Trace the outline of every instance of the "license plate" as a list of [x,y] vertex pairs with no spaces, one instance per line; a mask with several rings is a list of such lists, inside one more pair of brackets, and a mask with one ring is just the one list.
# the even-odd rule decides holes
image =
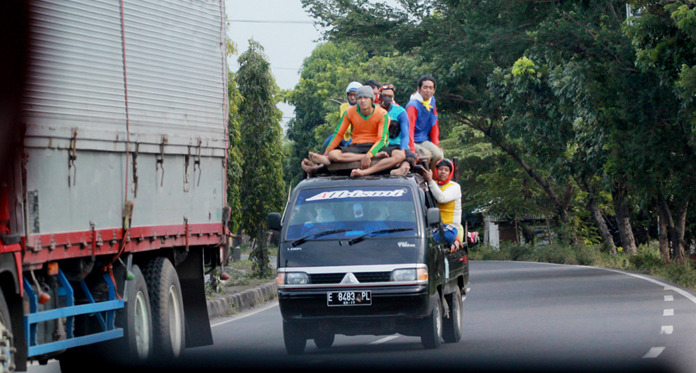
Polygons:
[[370,305],[372,304],[371,291],[341,291],[337,292],[327,292],[327,306],[347,306]]

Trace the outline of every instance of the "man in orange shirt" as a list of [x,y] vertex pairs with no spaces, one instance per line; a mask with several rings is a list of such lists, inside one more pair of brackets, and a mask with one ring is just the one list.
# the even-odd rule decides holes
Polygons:
[[[389,146],[388,140],[390,119],[387,111],[380,106],[374,104],[375,97],[371,86],[363,86],[356,91],[357,105],[349,108],[343,115],[340,125],[337,129],[333,140],[323,154],[309,152],[309,158],[313,163],[328,165],[334,162],[341,162],[345,163],[361,161],[360,169],[352,170],[351,176],[362,176],[394,167],[402,162],[405,158],[405,153],[401,151],[392,153],[399,146]],[[347,128],[352,125],[353,130],[351,145],[343,147],[338,146]],[[383,158],[375,166],[371,167],[372,158]]]

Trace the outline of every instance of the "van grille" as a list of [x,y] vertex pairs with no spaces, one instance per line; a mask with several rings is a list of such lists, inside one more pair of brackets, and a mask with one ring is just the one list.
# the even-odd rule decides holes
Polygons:
[[340,283],[344,277],[346,273],[333,273],[329,274],[310,274],[310,282],[313,284],[333,284]]

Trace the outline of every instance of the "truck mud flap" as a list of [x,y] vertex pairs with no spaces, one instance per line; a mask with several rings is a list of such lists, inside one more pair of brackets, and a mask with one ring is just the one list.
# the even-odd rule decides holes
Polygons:
[[205,294],[205,288],[203,268],[203,254],[202,250],[192,249],[186,260],[177,267],[177,272],[179,277],[182,293],[186,323],[186,348],[213,345],[212,333],[210,325]]

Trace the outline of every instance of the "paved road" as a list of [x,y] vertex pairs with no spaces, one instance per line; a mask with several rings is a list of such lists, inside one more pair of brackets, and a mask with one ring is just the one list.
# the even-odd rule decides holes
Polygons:
[[[479,371],[538,371],[675,372],[696,372],[696,297],[694,293],[653,278],[597,268],[514,262],[472,262],[470,292],[464,301],[465,322],[463,339],[457,344],[443,344],[439,350],[424,350],[418,338],[401,336],[337,336],[333,348],[319,351],[310,340],[304,356],[288,356],[283,345],[280,313],[276,303],[231,318],[213,320],[214,346],[187,350],[186,359],[177,363],[178,368],[191,371],[218,371],[232,369],[319,371],[349,370],[408,371],[419,369],[466,372]],[[164,371],[171,371],[173,367],[160,364]]]

